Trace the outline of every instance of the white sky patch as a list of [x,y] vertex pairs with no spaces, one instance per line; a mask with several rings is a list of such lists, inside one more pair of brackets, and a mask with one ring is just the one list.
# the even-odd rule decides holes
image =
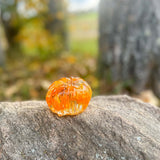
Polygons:
[[33,8],[26,10],[25,6],[25,2],[23,1],[19,1],[18,4],[18,13],[24,16],[25,17],[30,18],[31,17],[35,17],[33,16],[37,15],[37,11]]
[[98,4],[100,0],[69,0],[69,11],[73,12],[78,11],[86,11],[92,9],[96,9],[98,6]]

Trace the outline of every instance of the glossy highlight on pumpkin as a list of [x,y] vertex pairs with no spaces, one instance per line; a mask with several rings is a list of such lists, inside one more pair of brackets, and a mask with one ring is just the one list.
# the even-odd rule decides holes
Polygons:
[[84,111],[87,107],[92,95],[92,91],[88,83],[81,78],[77,77],[73,77],[69,78],[62,78],[57,81],[53,82],[49,88],[46,96],[46,100],[48,105],[52,112],[58,114],[58,116],[71,115],[76,115]]

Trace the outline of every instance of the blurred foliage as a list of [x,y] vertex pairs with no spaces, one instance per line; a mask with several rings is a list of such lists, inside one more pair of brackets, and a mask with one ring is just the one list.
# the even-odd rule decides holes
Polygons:
[[20,44],[21,49],[23,53],[29,56],[39,56],[39,58],[45,58],[45,56],[53,52],[58,51],[61,45],[60,44],[60,37],[57,35],[52,35],[45,27],[45,19],[44,14],[45,16],[48,11],[48,0],[18,0],[19,5],[19,9],[21,6],[21,10],[20,8],[18,13],[25,12],[25,14],[21,14],[21,18],[17,24],[21,24],[21,26],[17,35],[15,38],[15,42]]
[[[51,54],[53,55],[56,54],[64,49],[64,41],[62,36],[60,32],[64,33],[65,31],[66,33],[66,26],[62,27],[61,25],[65,25],[65,17],[63,12],[65,12],[66,5],[65,0],[57,1],[59,2],[53,1],[51,2],[56,3],[52,9],[54,9],[54,14],[53,16],[51,12],[50,14],[49,4],[50,0],[8,0],[3,4],[2,13],[2,22],[3,22],[6,33],[9,43],[10,48],[8,48],[12,50],[16,45],[16,49],[19,49],[19,52],[23,54],[23,53],[29,56],[33,57],[38,56],[43,59],[47,56]],[[50,28],[52,29],[47,28],[47,23],[53,23],[53,26],[57,26],[54,28],[60,28],[58,34],[57,32],[53,33],[54,29]],[[63,3],[61,7],[59,3]],[[62,23],[59,22],[64,22]]]
[[39,56],[40,58],[44,58],[48,55],[54,52],[55,53],[59,51],[62,47],[61,41],[59,35],[56,35],[52,36],[49,32],[49,31],[44,28],[44,23],[40,20],[42,19],[35,19],[30,22],[24,25],[21,29],[19,33],[16,37],[15,39],[21,46],[22,52],[29,56]]
[[[29,19],[25,18],[21,20],[22,24],[21,25],[20,30],[14,40],[21,46],[21,52],[17,54],[20,55],[12,58],[8,58],[5,70],[0,69],[0,101],[13,101],[33,99],[44,99],[48,88],[51,83],[56,80],[62,77],[78,76],[83,78],[91,85],[93,92],[93,96],[98,94],[98,88],[99,82],[95,75],[96,69],[97,43],[97,29],[94,27],[97,26],[97,14],[90,14],[85,14],[76,15],[71,14],[69,17],[68,28],[69,26],[70,47],[70,51],[57,51],[56,54],[52,54],[53,51],[58,50],[61,44],[58,35],[53,37],[51,35],[48,30],[44,29],[43,17],[33,17]],[[11,50],[11,55],[16,55],[17,50]],[[92,25],[90,27],[90,16],[94,17],[92,21]],[[78,36],[85,32],[85,36]],[[59,17],[63,17],[59,12]],[[83,27],[84,23],[88,27]],[[76,23],[80,23],[77,26]],[[90,32],[92,29],[92,33]]]
[[38,14],[46,12],[48,9],[47,5],[46,5],[48,2],[48,0],[17,0],[17,2],[22,4],[23,2],[23,9],[27,11],[27,10],[30,11],[34,11]]
[[9,100],[16,101],[20,100],[35,99],[45,99],[45,95],[50,84],[54,81],[62,77],[78,76],[84,78],[91,86],[93,90],[93,95],[97,94],[98,81],[96,77],[95,78],[94,73],[96,69],[96,63],[95,58],[88,56],[85,57],[85,61],[84,62],[84,57],[78,56],[68,55],[68,53],[65,53],[61,55],[64,55],[57,58],[48,59],[45,61],[38,61],[35,59],[26,59],[21,58],[13,60],[13,59],[8,60],[8,64],[5,70],[6,71],[0,70],[0,101]]

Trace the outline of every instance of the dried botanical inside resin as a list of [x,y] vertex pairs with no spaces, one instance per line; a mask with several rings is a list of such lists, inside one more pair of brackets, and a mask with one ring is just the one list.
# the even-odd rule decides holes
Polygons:
[[69,115],[76,115],[84,111],[87,107],[92,95],[92,91],[90,87],[87,82],[80,78],[76,77],[73,77],[69,78],[63,78],[57,81],[53,82],[49,88],[47,93],[46,98],[47,103],[50,108],[52,112],[56,113],[60,116]]

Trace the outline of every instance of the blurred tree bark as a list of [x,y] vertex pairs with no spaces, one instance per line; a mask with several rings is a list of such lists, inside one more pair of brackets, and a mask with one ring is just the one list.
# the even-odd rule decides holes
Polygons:
[[3,36],[1,34],[2,30],[1,32],[2,25],[1,18],[1,7],[0,10],[0,67],[4,67],[5,63],[5,55],[6,57],[2,43],[3,37],[2,39]]
[[13,19],[17,19],[18,18],[17,7],[17,2],[19,1],[15,0],[7,0],[5,1],[1,1],[4,3],[1,3],[2,8],[1,9],[1,19],[5,34],[7,41],[9,46],[12,47],[15,45],[15,41],[14,39],[17,34],[19,30],[19,27],[13,23]]
[[2,48],[1,37],[0,39],[0,67],[4,67],[5,63],[5,53],[3,49]]
[[47,21],[46,26],[49,31],[54,35],[55,34],[59,35],[61,39],[61,41],[64,47],[64,49],[68,49],[68,42],[67,25],[67,20],[66,22],[67,16],[67,7],[66,0],[49,0],[48,7],[49,8],[48,15],[49,15]]
[[158,0],[101,0],[99,8],[99,30],[100,34],[99,43],[99,72],[100,78],[105,79],[109,79],[113,82],[129,83],[129,88],[134,92],[138,93],[147,88],[151,88],[158,97],[160,97],[160,1]]

